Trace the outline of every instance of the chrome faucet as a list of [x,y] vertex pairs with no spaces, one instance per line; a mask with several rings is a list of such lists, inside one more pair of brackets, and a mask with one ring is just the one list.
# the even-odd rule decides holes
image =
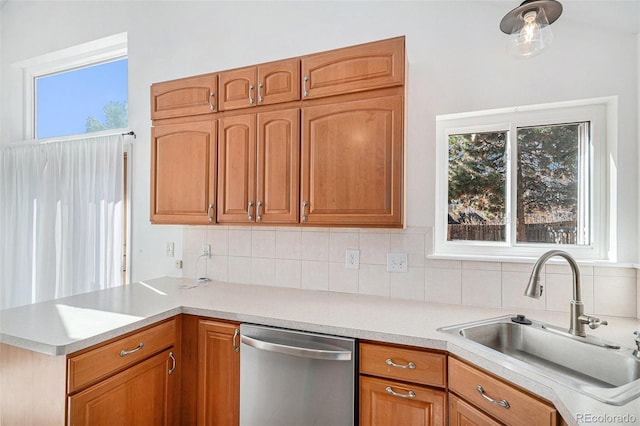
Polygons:
[[584,307],[581,296],[580,274],[579,267],[573,257],[566,252],[561,250],[552,250],[545,253],[539,258],[535,264],[527,287],[524,294],[529,297],[538,299],[542,295],[543,287],[540,283],[540,273],[543,266],[551,257],[558,256],[564,258],[569,264],[571,268],[573,276],[573,299],[570,303],[570,324],[569,333],[576,336],[586,337],[585,325],[589,325],[590,329],[595,329],[601,325],[607,325],[607,321],[603,321],[596,317],[591,315],[584,314]]
[[633,335],[634,334],[636,336],[634,340],[636,345],[636,348],[633,353],[634,355],[635,356],[640,358],[640,331],[634,331]]

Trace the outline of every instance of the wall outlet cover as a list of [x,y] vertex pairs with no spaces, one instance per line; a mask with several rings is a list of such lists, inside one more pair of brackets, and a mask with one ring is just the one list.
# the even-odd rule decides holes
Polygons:
[[387,272],[408,272],[408,262],[406,253],[387,253]]
[[359,250],[357,249],[346,249],[345,269],[355,269],[355,270],[359,269]]

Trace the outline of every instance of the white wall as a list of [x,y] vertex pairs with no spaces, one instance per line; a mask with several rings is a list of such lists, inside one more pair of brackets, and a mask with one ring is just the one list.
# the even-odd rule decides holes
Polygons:
[[622,15],[638,14],[636,1],[566,2],[563,16],[553,25],[555,44],[543,54],[530,60],[516,60],[505,56],[505,37],[497,27],[502,16],[519,2],[472,1],[376,2],[46,2],[8,1],[1,14],[1,133],[3,141],[22,139],[22,113],[20,75],[11,64],[45,53],[127,30],[129,43],[129,96],[130,128],[138,134],[134,149],[132,256],[134,280],[176,273],[172,260],[164,255],[165,242],[176,241],[176,256],[182,255],[182,227],[149,225],[149,85],[155,82],[294,56],[406,34],[409,65],[408,113],[408,226],[433,227],[435,115],[517,105],[606,96],[619,96],[617,181],[619,185],[617,221],[620,227],[617,248],[620,262],[636,262],[638,227],[638,154],[637,37],[633,32],[601,28],[596,24],[582,24],[577,19],[586,12],[597,15],[597,11],[619,8]]

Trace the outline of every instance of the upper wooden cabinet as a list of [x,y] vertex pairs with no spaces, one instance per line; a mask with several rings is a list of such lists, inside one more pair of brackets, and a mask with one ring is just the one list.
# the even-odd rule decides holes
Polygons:
[[403,211],[403,96],[388,96],[306,108],[302,109],[301,202],[301,224],[359,225],[398,227],[402,225]]
[[219,73],[220,109],[222,111],[298,100],[300,96],[300,61],[296,58],[226,71]]
[[152,128],[151,166],[151,211],[150,218],[152,223],[209,224],[215,219],[216,121],[203,121],[181,124],[158,126]]
[[306,99],[354,92],[385,87],[403,85],[405,78],[404,74],[405,62],[404,36],[391,39],[344,48],[306,56],[302,58],[301,64],[302,70],[302,99]]
[[285,110],[220,118],[218,165],[218,223],[298,223],[299,146],[299,109]]
[[402,227],[404,218],[405,37],[390,39],[289,59],[156,84],[151,87],[152,112],[151,221],[155,223],[188,224],[237,223],[299,224],[317,226]]
[[208,74],[153,84],[151,87],[151,119],[160,119],[210,113],[216,111],[216,98],[217,74]]

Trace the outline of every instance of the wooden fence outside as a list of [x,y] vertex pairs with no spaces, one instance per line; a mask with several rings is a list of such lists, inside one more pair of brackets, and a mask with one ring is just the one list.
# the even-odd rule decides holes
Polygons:
[[[525,227],[526,240],[521,242],[568,244],[576,244],[576,221],[568,221],[564,222],[526,224]],[[458,240],[477,241],[505,241],[505,225],[487,224],[448,224],[448,241]]]

